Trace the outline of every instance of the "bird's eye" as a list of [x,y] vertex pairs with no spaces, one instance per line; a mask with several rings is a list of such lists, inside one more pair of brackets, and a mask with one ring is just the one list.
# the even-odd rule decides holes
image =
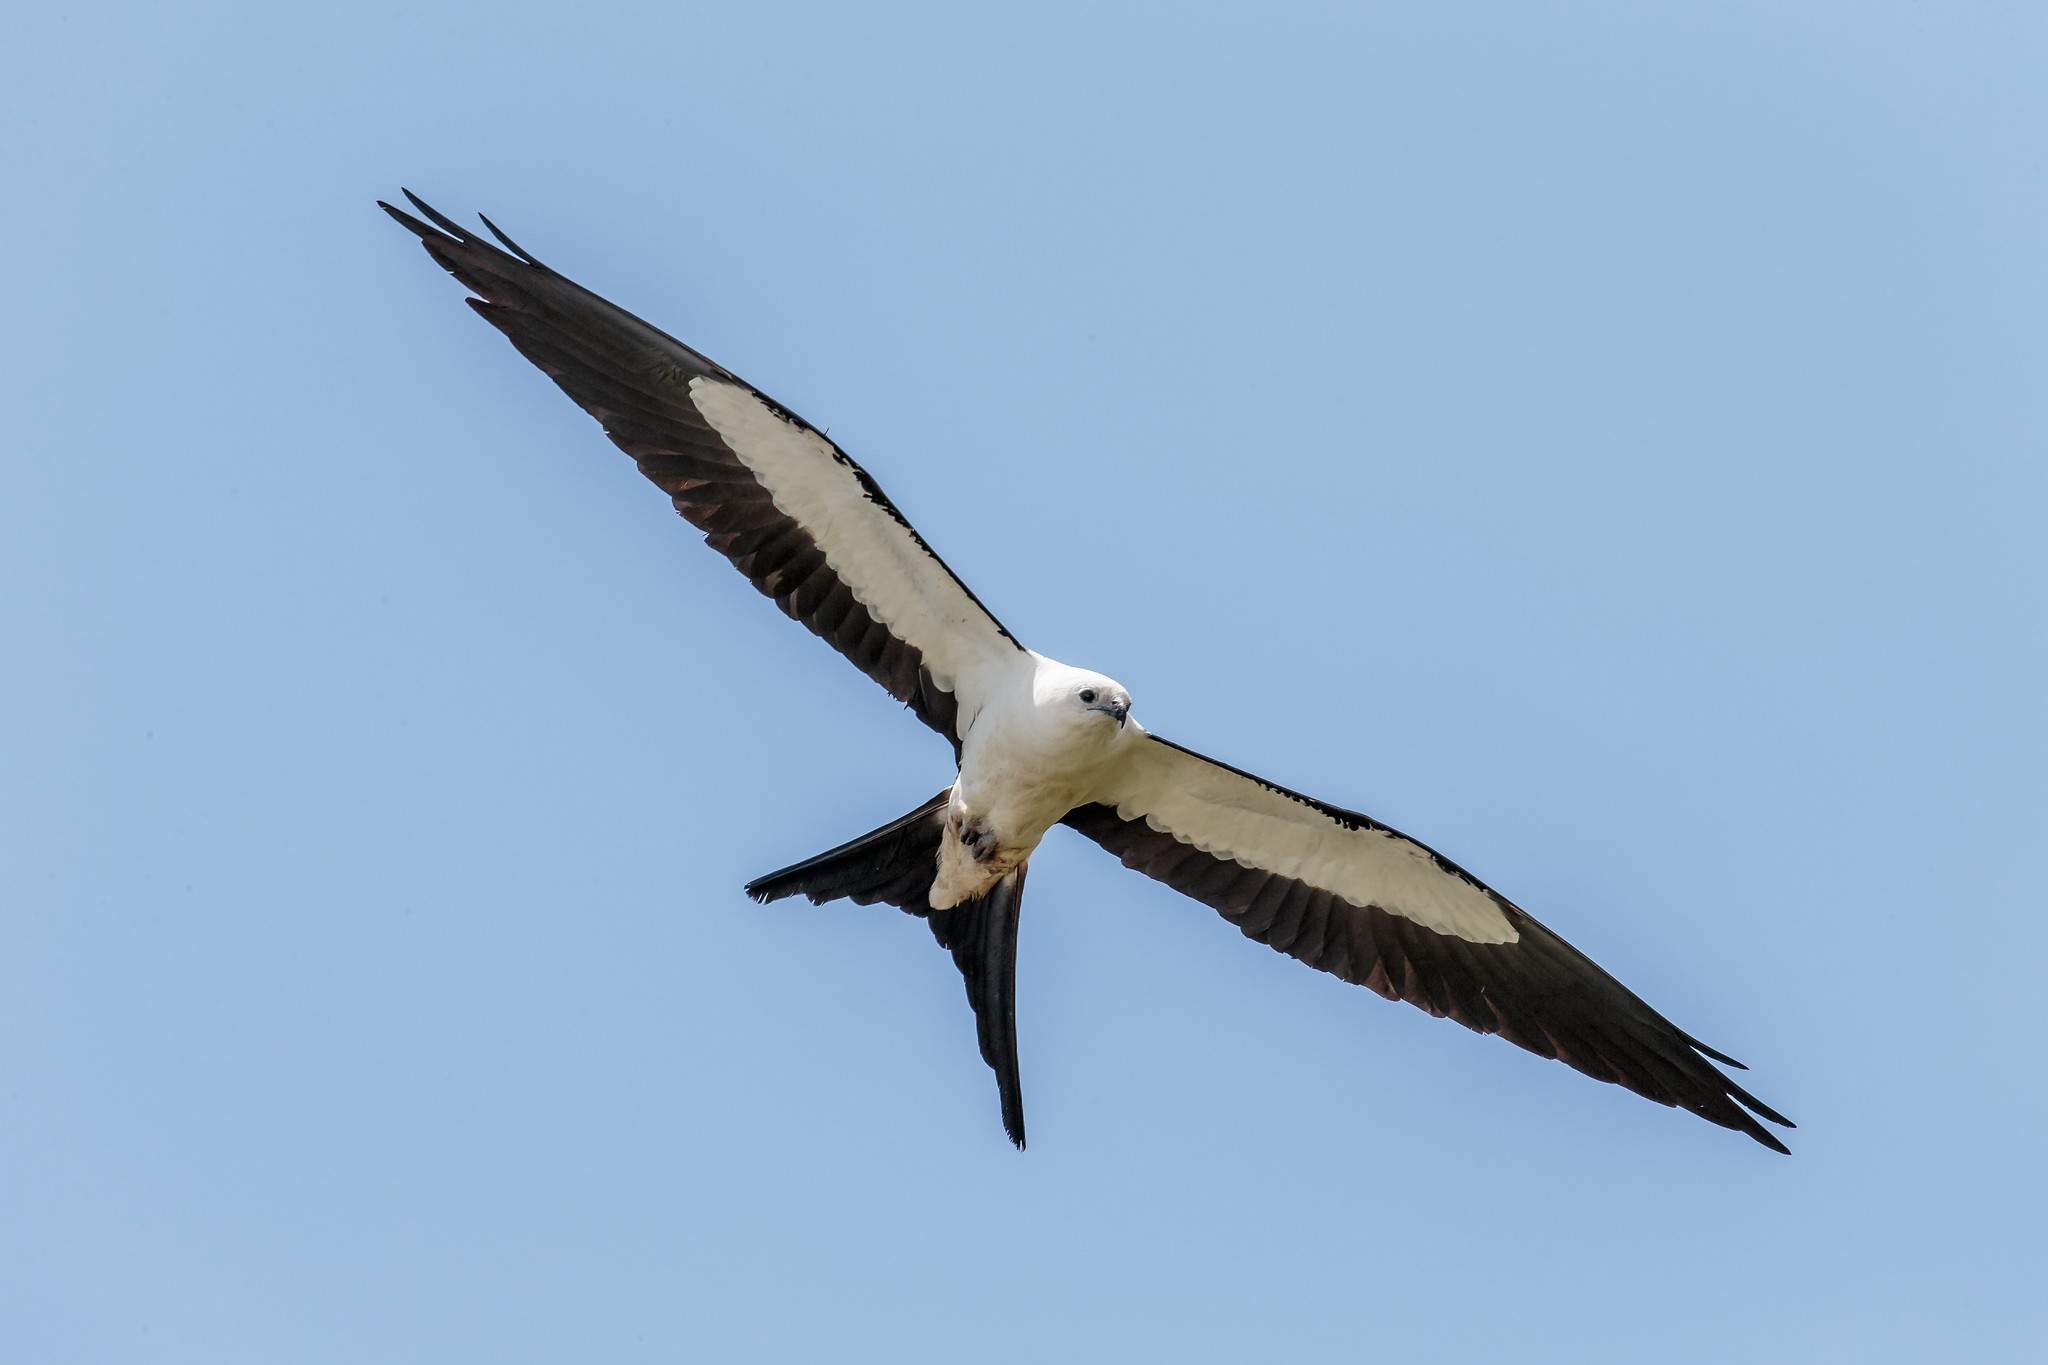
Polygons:
[[1085,689],[1080,692],[1079,697],[1084,704],[1089,704],[1094,702],[1097,698],[1096,692],[1092,689]]

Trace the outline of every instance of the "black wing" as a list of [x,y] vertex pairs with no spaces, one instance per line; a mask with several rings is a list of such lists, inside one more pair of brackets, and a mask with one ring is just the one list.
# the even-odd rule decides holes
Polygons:
[[430,256],[476,294],[469,304],[591,415],[692,524],[758,588],[953,743],[957,752],[956,714],[997,672],[1028,665],[1026,653],[944,565],[862,469],[810,425],[691,348],[554,272],[498,233],[506,251],[463,229],[408,192],[410,201],[441,230],[379,201],[388,214],[419,237]]
[[1367,817],[1308,798],[1148,735],[1105,802],[1079,806],[1063,820],[1132,867],[1221,912],[1248,936],[1340,978],[1486,1033],[1496,1033],[1537,1054],[1742,1133],[1781,1153],[1789,1150],[1751,1115],[1793,1127],[1705,1060],[1741,1065],[1679,1030],[1604,970],[1533,918],[1432,850]]

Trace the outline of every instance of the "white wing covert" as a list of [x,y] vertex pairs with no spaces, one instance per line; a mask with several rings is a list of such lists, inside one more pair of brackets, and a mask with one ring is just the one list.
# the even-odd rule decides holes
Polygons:
[[1369,818],[1323,805],[1147,734],[1100,798],[1126,820],[1141,819],[1149,826],[1218,859],[1287,877],[1328,893],[1357,908],[1371,906],[1472,943],[1511,943],[1519,936],[1490,890],[1423,845]]

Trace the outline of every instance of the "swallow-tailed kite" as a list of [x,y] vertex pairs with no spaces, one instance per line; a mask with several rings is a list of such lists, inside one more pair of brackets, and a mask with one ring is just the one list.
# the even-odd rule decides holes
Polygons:
[[1741,1066],[1680,1030],[1563,939],[1445,857],[1369,817],[1299,794],[1151,734],[1131,716],[1132,697],[1113,679],[1036,654],[1007,631],[905,520],[869,474],[811,424],[710,359],[546,267],[483,219],[503,250],[406,194],[428,223],[381,203],[474,296],[467,302],[589,414],[715,549],[786,613],[825,640],[953,746],[954,782],[915,810],[855,840],[747,885],[754,899],[886,901],[926,920],[963,975],[985,1060],[996,1071],[1005,1131],[1020,1149],[1025,1139],[1015,1042],[1014,985],[1019,906],[1030,857],[1054,823],[1072,827],[1136,869],[1219,911],[1248,936],[1341,978],[1414,1005],[1787,1151],[1756,1119],[1792,1126],[1707,1061]]

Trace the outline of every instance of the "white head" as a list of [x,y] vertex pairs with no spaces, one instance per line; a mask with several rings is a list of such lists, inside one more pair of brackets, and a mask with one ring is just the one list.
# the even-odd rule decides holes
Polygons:
[[1037,704],[1040,714],[1068,733],[1096,735],[1107,741],[1122,733],[1132,704],[1128,691],[1112,679],[1090,671],[1061,666],[1041,671],[1037,690]]

